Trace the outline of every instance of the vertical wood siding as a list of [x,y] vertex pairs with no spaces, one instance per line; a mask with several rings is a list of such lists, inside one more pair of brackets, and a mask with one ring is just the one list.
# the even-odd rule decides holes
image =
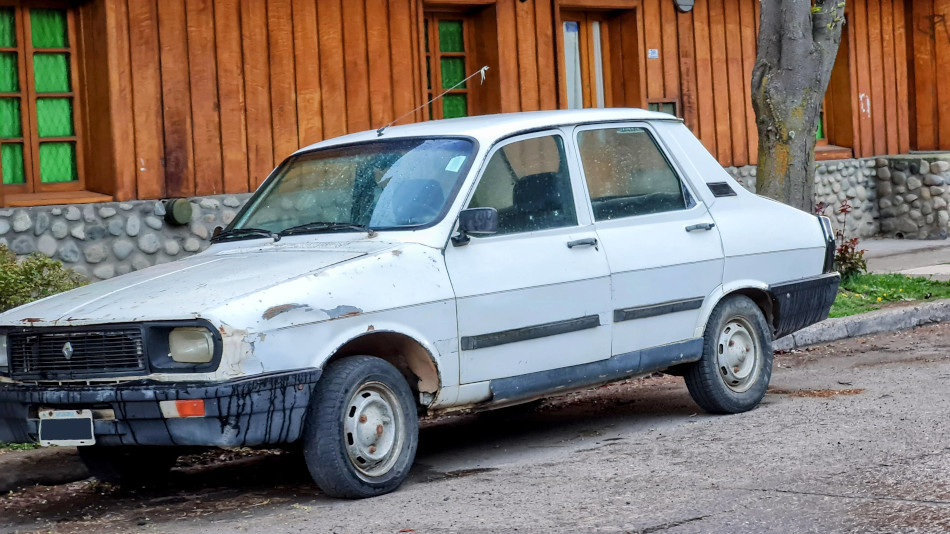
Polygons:
[[[88,93],[87,116],[109,118],[84,125],[88,138],[112,140],[112,148],[93,143],[100,152],[89,164],[92,189],[115,194],[120,199],[151,198],[245,192],[255,189],[279,161],[300,147],[333,136],[383,125],[421,104],[418,32],[421,0],[97,0],[80,9],[84,46],[96,50],[82,67]],[[545,63],[553,63],[553,42]],[[545,95],[552,108],[557,96]],[[421,113],[404,120],[421,120]],[[99,42],[102,35],[110,36],[108,42]]]
[[[638,0],[625,3],[638,11],[644,40],[641,60],[644,64],[646,100],[677,100],[686,123],[724,166],[756,164],[758,138],[751,101],[751,75],[756,52],[755,37],[758,25],[758,0],[698,0],[690,13],[681,13],[671,8],[672,3],[665,0]],[[936,92],[932,82],[937,73],[950,71],[950,35],[945,35],[942,27],[936,31],[939,37],[922,46],[915,43],[917,73],[926,67],[924,85],[931,89],[920,97],[925,105],[917,105],[917,117],[911,117],[911,91],[913,86],[908,60],[908,23],[904,16],[905,0],[856,0],[848,3],[848,45],[841,49],[849,58],[847,65],[852,89],[853,151],[856,157],[902,153],[912,149],[911,120],[918,122],[918,138],[936,148],[940,133],[936,111],[942,103],[950,117],[950,91]],[[950,21],[950,0],[926,0],[912,3],[921,16],[944,15]],[[943,150],[950,147],[950,118],[941,122],[946,132]],[[647,49],[658,49],[657,59],[647,58]],[[617,7],[624,2],[604,0],[603,4]]]
[[946,86],[947,74],[950,70],[950,0],[915,0],[909,12],[911,17],[905,31],[910,32],[911,38],[906,41],[913,46],[913,69],[916,86],[914,93],[916,112],[916,128],[915,134],[917,148],[921,150],[950,150],[950,91]]
[[[350,132],[381,126],[424,103],[425,79],[421,34],[424,9],[466,9],[463,0],[96,0],[79,7],[84,62],[80,66],[86,87],[84,136],[101,142],[87,142],[87,181],[93,190],[114,194],[118,199],[234,193],[254,190],[281,159],[299,147]],[[607,85],[613,103],[644,107],[653,101],[675,101],[685,122],[724,166],[756,164],[757,140],[750,85],[758,24],[758,0],[698,0],[690,13],[680,13],[670,0],[472,0],[471,7],[479,37],[473,44],[477,55],[492,57],[493,90],[478,96],[478,109],[501,112],[553,109],[566,106],[563,66],[562,9],[613,14],[607,49],[621,52],[609,60]],[[849,2],[845,80],[850,82],[850,97],[839,96],[830,112],[838,123],[851,121],[846,136],[856,157],[950,148],[950,91],[939,87],[940,77],[950,70],[950,28],[950,0],[857,0]],[[424,120],[423,110],[402,121]]]

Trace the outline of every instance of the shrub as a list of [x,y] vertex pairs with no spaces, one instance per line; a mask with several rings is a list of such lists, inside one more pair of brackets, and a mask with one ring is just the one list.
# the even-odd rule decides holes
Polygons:
[[58,293],[76,288],[88,283],[81,275],[67,268],[60,262],[39,253],[35,253],[20,261],[6,246],[0,244],[0,312]]
[[[842,228],[835,234],[837,245],[834,262],[836,268],[844,281],[856,275],[868,272],[866,262],[864,256],[866,250],[858,248],[859,240],[856,238],[846,238],[843,228],[847,226],[847,216],[853,209],[848,200],[845,200],[837,211],[845,216]],[[816,209],[824,211],[825,205],[820,203]]]
[[842,235],[840,244],[837,246],[834,261],[837,269],[841,275],[842,279],[846,280],[856,275],[864,273],[868,270],[864,256],[865,250],[857,248],[859,242],[858,238],[844,239]]

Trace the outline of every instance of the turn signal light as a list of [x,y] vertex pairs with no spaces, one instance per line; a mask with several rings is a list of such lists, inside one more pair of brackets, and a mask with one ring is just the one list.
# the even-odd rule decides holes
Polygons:
[[160,407],[163,417],[167,419],[172,418],[205,417],[205,402],[202,398],[197,400],[187,400],[165,401],[160,401]]

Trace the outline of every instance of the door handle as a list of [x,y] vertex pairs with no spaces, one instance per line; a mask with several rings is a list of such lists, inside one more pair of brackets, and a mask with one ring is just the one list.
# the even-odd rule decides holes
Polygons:
[[586,238],[582,239],[567,242],[567,248],[571,249],[582,246],[592,246],[597,247],[598,242],[596,238]]
[[688,226],[684,229],[688,232],[691,232],[701,230],[707,231],[712,229],[715,227],[715,223],[699,223],[701,224],[696,224]]

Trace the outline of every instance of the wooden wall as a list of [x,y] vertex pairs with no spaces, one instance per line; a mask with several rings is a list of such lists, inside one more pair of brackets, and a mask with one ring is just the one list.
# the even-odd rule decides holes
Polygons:
[[[419,34],[421,7],[415,0],[99,0],[86,10],[101,9],[110,13],[110,48],[109,75],[104,78],[111,88],[110,121],[114,129],[116,176],[113,194],[118,198],[156,198],[243,192],[253,190],[281,160],[299,147],[324,139],[385,124],[422,103]],[[103,131],[92,138],[105,139]],[[408,120],[422,118],[421,112]]]
[[906,23],[903,0],[856,0],[848,3],[852,105],[854,116],[855,156],[860,157],[905,153],[911,149],[909,91],[913,83],[909,79],[909,66],[907,48]]
[[908,43],[913,47],[913,61],[911,67],[917,85],[911,93],[916,112],[913,118],[916,124],[915,135],[916,147],[920,150],[950,150],[950,89],[947,85],[950,68],[950,0],[916,0],[908,3],[908,19],[912,21],[909,31]]
[[[649,59],[645,51],[641,56],[645,62],[646,100],[677,99],[685,122],[723,165],[743,166],[756,163],[758,140],[751,100],[751,74],[755,58],[759,14],[757,0],[698,0],[691,13],[679,13],[668,0],[640,0],[639,4],[644,37],[643,50],[658,49],[659,59]],[[905,153],[911,149],[908,60],[903,0],[855,0],[848,2],[847,44],[840,49],[847,57],[844,67],[850,76],[851,107],[840,115],[851,119],[853,136],[839,135],[853,149],[855,157]],[[949,7],[950,0],[935,0]]]
[[[281,159],[300,146],[349,132],[378,127],[425,102],[422,24],[424,10],[463,10],[475,17],[475,61],[490,64],[489,81],[474,97],[478,111],[529,111],[565,107],[561,10],[621,13],[626,27],[622,70],[625,83],[623,104],[644,107],[652,101],[676,101],[687,124],[724,166],[756,164],[757,137],[750,96],[758,20],[758,0],[697,0],[693,12],[681,13],[668,0],[96,0],[79,7],[85,89],[86,182],[90,189],[123,200],[246,192],[255,188]],[[903,153],[913,149],[950,148],[950,91],[940,83],[950,67],[950,0],[849,0],[845,73],[837,75],[849,81],[850,107],[835,100],[833,115],[849,117],[851,129],[835,137],[850,141],[856,157]],[[403,122],[426,118],[421,110]]]

